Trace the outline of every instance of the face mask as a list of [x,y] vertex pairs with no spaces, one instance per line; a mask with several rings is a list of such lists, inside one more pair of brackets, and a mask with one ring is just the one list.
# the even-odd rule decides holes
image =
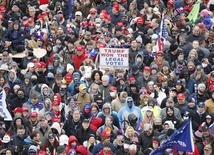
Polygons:
[[131,110],[132,106],[132,101],[127,101],[129,109],[130,108]]
[[123,144],[124,149],[128,149],[129,148],[129,144]]
[[207,67],[208,64],[202,63],[202,67],[204,68]]
[[37,84],[37,79],[31,79],[32,84],[35,85]]
[[163,125],[154,125],[154,129],[161,129],[161,126]]
[[71,146],[71,148],[75,149],[74,148],[76,147],[76,143],[72,143]]
[[35,29],[37,30],[41,28],[40,27],[39,25],[35,25]]
[[63,96],[65,95],[66,91],[64,90],[60,90],[60,95]]
[[49,94],[49,93],[50,92],[46,91],[42,93],[46,96],[50,95]]
[[112,97],[115,97],[116,95],[116,93],[114,92],[110,92],[110,96]]
[[17,94],[18,98],[23,98],[24,96],[24,94]]

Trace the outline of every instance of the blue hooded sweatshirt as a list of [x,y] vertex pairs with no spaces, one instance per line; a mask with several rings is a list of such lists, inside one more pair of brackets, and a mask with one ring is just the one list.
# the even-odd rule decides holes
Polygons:
[[[137,123],[139,127],[141,123],[143,118],[142,119],[142,114],[140,108],[139,108],[136,106],[135,105],[133,100],[132,97],[127,97],[125,102],[125,106],[119,110],[118,115],[119,120],[120,124],[121,127],[121,122],[125,120],[129,121],[128,120],[129,113],[130,114],[132,113],[135,114],[138,119],[137,122]],[[132,101],[132,106],[131,109],[128,105],[127,101],[131,99]]]

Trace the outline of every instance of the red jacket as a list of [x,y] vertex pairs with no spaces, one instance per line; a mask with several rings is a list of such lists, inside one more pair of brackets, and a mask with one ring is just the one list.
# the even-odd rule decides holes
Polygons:
[[79,70],[81,64],[87,57],[87,55],[83,54],[80,56],[74,55],[72,58],[73,61],[75,66],[75,69]]

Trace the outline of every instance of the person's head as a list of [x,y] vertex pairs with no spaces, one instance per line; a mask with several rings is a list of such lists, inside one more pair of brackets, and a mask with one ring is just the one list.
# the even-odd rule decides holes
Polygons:
[[149,77],[151,74],[151,68],[149,66],[145,66],[143,72],[143,76],[145,77]]
[[196,27],[195,25],[192,31],[193,35],[195,36],[199,36],[200,32],[200,30],[199,26],[196,25]]
[[78,109],[74,109],[73,113],[72,117],[73,116],[74,121],[79,121],[80,119],[80,110]]
[[106,154],[107,154],[111,152],[111,143],[107,141],[107,142],[104,143],[103,151],[105,155]]
[[103,75],[102,78],[102,84],[103,86],[107,86],[109,83],[109,76],[107,75]]
[[40,140],[40,135],[38,131],[34,131],[30,134],[30,138],[34,141],[39,142]]
[[185,104],[186,100],[185,99],[185,95],[183,93],[179,93],[177,96],[178,104],[181,105],[181,104]]
[[58,146],[56,150],[57,154],[58,155],[66,155],[66,151],[65,146]]
[[130,155],[135,155],[137,152],[137,145],[135,144],[131,144],[129,147],[129,151]]
[[134,136],[135,132],[133,127],[132,126],[128,126],[126,129],[126,135],[130,138]]
[[41,116],[40,119],[40,126],[44,128],[48,126],[48,121],[46,117],[47,116]]
[[128,97],[126,98],[127,106],[131,109],[132,108],[134,104],[133,101],[132,97]]
[[194,50],[195,48],[197,50],[199,47],[199,41],[198,40],[194,40],[192,44]]
[[18,30],[20,26],[19,23],[19,21],[14,21],[13,26],[14,30]]
[[209,137],[210,135],[210,129],[206,126],[202,126],[202,136],[205,137]]
[[174,98],[176,95],[176,88],[172,87],[171,89],[170,87],[169,96],[169,97]]
[[89,119],[84,119],[82,122],[82,126],[84,130],[88,129],[90,125],[90,123]]
[[168,98],[166,102],[166,106],[169,106],[173,107],[174,106],[174,102],[172,98]]
[[198,112],[201,113],[205,112],[205,106],[204,102],[199,102],[197,108]]
[[152,140],[152,145],[153,149],[157,149],[159,147],[160,143],[160,139],[156,137],[153,137]]
[[166,113],[168,117],[173,117],[174,115],[174,111],[173,107],[166,107]]
[[84,84],[80,84],[79,87],[79,93],[83,94],[83,96],[86,92],[86,85]]
[[55,140],[55,134],[51,133],[48,134],[48,139],[49,143],[53,144]]
[[25,133],[25,129],[23,125],[19,125],[18,127],[17,125],[17,133],[19,137],[22,137]]
[[208,145],[205,145],[204,150],[204,155],[212,155],[212,148],[210,144],[206,144]]
[[198,83],[198,91],[200,94],[204,94],[206,90],[206,85],[204,83],[200,83],[199,85]]
[[150,136],[153,132],[153,128],[151,124],[150,123],[146,123],[146,125],[145,123],[143,127],[144,129],[145,134],[146,132],[146,135]]
[[113,122],[113,117],[111,116],[106,116],[105,121],[105,125],[110,125],[111,126]]
[[38,103],[38,98],[36,94],[32,94],[30,98],[31,98],[31,103],[34,105]]
[[53,112],[59,112],[60,110],[60,106],[59,108],[60,103],[55,101],[53,101],[52,104],[52,108]]
[[9,58],[9,53],[6,51],[5,50],[2,54],[2,58],[3,62],[7,62],[8,61],[10,57]]
[[103,109],[103,113],[105,113],[105,115],[109,115],[111,111],[111,105],[109,103],[105,103],[102,108]]

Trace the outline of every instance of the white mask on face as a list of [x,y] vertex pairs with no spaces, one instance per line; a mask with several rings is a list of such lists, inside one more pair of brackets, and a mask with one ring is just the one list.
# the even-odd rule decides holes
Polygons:
[[124,149],[128,149],[129,148],[129,144],[123,144]]
[[116,93],[114,92],[110,92],[110,96],[113,97],[115,97]]
[[204,68],[207,67],[208,64],[204,63],[202,63],[202,67]]
[[39,25],[35,25],[36,30],[40,29],[40,26]]

